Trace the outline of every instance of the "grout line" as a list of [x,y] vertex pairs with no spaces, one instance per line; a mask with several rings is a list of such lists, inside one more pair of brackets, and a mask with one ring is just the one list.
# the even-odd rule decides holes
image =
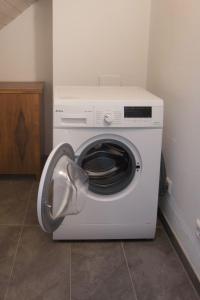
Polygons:
[[184,266],[184,265],[175,247],[173,244],[173,243],[170,238],[165,228],[163,227],[162,229],[167,238],[172,249],[178,259],[179,262],[187,278],[190,285],[194,291],[194,292],[197,297],[198,300],[199,296],[198,292],[195,287],[185,267]]
[[38,224],[24,224],[23,227],[37,227],[35,228],[39,227],[40,229],[40,225]]
[[35,184],[33,181],[32,183],[29,194],[28,199],[26,205],[25,212],[22,224],[22,226],[25,226],[25,223],[28,212],[29,207],[31,199],[31,196],[33,191],[34,185]]
[[11,267],[10,274],[6,290],[4,296],[4,300],[8,299],[7,298],[10,285],[12,277],[14,272],[14,268],[17,256],[18,251],[22,238],[23,231],[24,229],[24,225],[26,218],[26,213],[27,213],[30,200],[32,191],[33,189],[33,184],[35,183],[32,183],[30,191],[27,202],[25,210],[25,216],[24,216],[22,224],[20,226],[21,228],[19,232],[19,237],[17,243],[15,252],[13,258],[13,262]]
[[132,275],[131,274],[130,269],[128,263],[128,262],[125,251],[123,242],[121,242],[121,245],[124,257],[126,264],[130,279],[133,292],[134,295],[136,300],[138,300],[138,296],[137,295],[135,286],[134,281],[134,279]]
[[22,227],[20,226],[29,227],[38,227],[41,225],[37,224],[22,224],[24,223],[20,224],[8,224],[4,223],[6,224],[2,223],[4,224],[0,224],[0,228],[1,226],[3,227],[7,226],[5,227]]
[[71,242],[70,244],[69,248],[70,246],[69,251],[69,299],[71,300]]
[[1,224],[0,225],[0,226],[4,226],[15,227],[19,227],[23,226],[22,222],[21,224],[9,224],[3,223]]
[[69,299],[68,298],[67,282],[67,262],[69,253],[68,252],[68,248],[66,243],[65,245],[65,265],[64,263],[65,269],[65,287],[66,285],[65,290],[65,300]]
[[14,272],[14,268],[16,260],[19,247],[22,239],[23,227],[22,225],[19,233],[19,237],[17,243],[16,249],[14,254],[13,261],[11,268],[10,274],[6,290],[4,297],[4,300],[8,299],[7,298],[10,285],[11,280]]

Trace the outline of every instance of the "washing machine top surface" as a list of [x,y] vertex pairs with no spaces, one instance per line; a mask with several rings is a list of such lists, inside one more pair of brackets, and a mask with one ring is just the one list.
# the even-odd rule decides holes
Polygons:
[[124,104],[124,101],[134,101],[135,103],[139,102],[140,105],[142,102],[151,105],[163,105],[163,100],[158,97],[152,94],[143,88],[131,86],[54,86],[54,104],[61,103],[68,101],[90,100],[95,101],[95,105],[98,105],[98,100],[103,101],[122,101]]

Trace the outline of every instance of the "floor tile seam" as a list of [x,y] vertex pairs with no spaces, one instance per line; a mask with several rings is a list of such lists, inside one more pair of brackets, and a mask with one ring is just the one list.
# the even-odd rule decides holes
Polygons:
[[40,227],[40,225],[38,224],[8,224],[4,223],[6,224],[0,224],[0,227],[23,227],[21,226],[26,227]]
[[24,216],[22,224],[24,227],[26,220],[26,218],[28,214],[29,205],[30,203],[31,197],[33,190],[35,182],[33,181],[30,189],[26,205]]
[[12,263],[10,271],[9,278],[7,286],[3,300],[6,300],[8,295],[10,284],[14,271],[14,268],[16,261],[18,251],[22,238],[23,231],[23,227],[21,224],[21,228],[19,232],[19,236],[16,247],[15,252],[14,254]]
[[2,223],[1,225],[0,223],[0,228],[2,226],[3,227],[7,226],[8,227],[20,227],[24,225],[22,224],[10,224]]
[[[72,257],[71,253],[72,251],[71,242],[69,245],[69,300],[73,299],[71,298],[72,296],[72,289],[71,291],[72,287]],[[67,268],[67,263],[66,265],[66,270]]]
[[168,240],[170,245],[178,260],[180,265],[188,280],[190,285],[194,291],[195,294],[197,298],[197,300],[199,299],[199,295],[190,277],[183,264],[179,255],[176,250],[176,249],[173,244],[164,227],[162,229]]
[[21,227],[19,233],[19,237],[17,242],[16,249],[14,254],[13,261],[11,267],[8,283],[4,297],[4,300],[6,300],[8,295],[10,284],[14,271],[15,264],[19,247],[22,239],[23,229],[24,231],[24,226],[29,205],[31,196],[33,190],[34,184],[34,182],[33,181],[28,196],[28,197],[25,210],[24,217],[22,223],[23,224],[17,225]]
[[122,242],[121,241],[121,246],[123,254],[125,261],[129,276],[130,279],[133,292],[134,295],[136,300],[139,300],[137,294],[135,285],[135,281],[133,275],[132,275],[129,267],[128,262],[125,251],[124,247],[124,243]]
[[37,228],[41,226],[38,224],[24,224],[23,227],[28,228],[30,227]]

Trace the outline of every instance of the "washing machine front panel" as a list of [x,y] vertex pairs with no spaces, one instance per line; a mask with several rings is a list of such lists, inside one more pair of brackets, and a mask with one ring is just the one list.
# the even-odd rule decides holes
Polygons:
[[[114,130],[93,130],[93,131],[85,129],[81,132],[78,130],[73,129],[66,132],[66,139],[74,142],[76,161],[87,146],[95,142],[103,140],[116,140],[125,145],[133,153],[135,160],[140,166],[139,170],[135,174],[130,183],[120,192],[108,195],[103,195],[97,194],[89,190],[80,197],[87,199],[87,204],[84,210],[77,216],[71,216],[63,222],[63,223],[53,235],[54,239],[76,239],[115,238],[153,238],[156,226],[156,219],[158,200],[159,173],[160,167],[160,160],[162,136],[162,129],[126,129],[122,129]],[[76,140],[83,142],[77,145]]]
[[[155,233],[157,208],[162,135],[163,119],[163,101],[143,89],[126,87],[122,88],[108,87],[103,88],[95,87],[54,87],[53,140],[54,147],[63,142],[69,143],[74,149],[76,162],[87,171],[89,176],[105,176],[114,178],[115,172],[121,174],[123,164],[127,167],[129,161],[133,173],[124,173],[130,180],[119,190],[113,188],[108,192],[104,193],[95,186],[91,188],[90,181],[88,191],[83,189],[79,196],[86,204],[79,214],[66,217],[58,228],[53,234],[53,239],[90,239],[153,238]],[[120,164],[116,163],[118,157],[120,163],[120,151],[125,151]],[[98,180],[98,184],[102,186],[104,182]],[[116,156],[112,154],[115,146],[115,151]],[[122,175],[121,180],[125,182]],[[110,182],[106,181],[106,186]],[[135,169],[138,164],[138,170]]]
[[72,147],[66,143],[61,143],[51,153],[48,158],[42,173],[39,187],[37,203],[38,220],[43,230],[50,233],[54,232],[61,224],[66,216],[79,214],[83,207],[83,201],[80,201],[79,193],[83,188],[87,188],[88,183],[88,178],[86,174],[74,161],[75,157]]

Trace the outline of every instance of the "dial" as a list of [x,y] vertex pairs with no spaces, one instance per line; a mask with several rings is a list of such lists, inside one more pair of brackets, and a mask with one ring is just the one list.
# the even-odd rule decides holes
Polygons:
[[106,114],[105,113],[104,118],[105,123],[110,124],[108,125],[112,124],[113,120],[113,118],[112,114]]

